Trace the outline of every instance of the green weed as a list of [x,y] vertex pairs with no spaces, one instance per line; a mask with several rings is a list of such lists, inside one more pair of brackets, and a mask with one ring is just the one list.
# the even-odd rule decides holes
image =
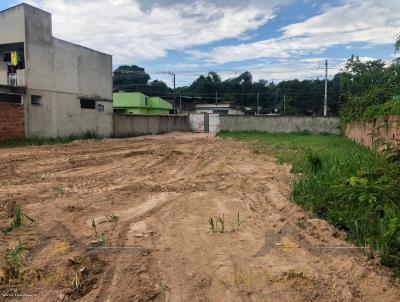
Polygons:
[[213,216],[209,218],[208,222],[210,230],[214,233],[224,233],[225,231],[225,221],[224,214],[222,217],[218,217],[214,220]]
[[53,187],[53,189],[54,191],[60,195],[63,195],[65,192],[63,186],[60,184],[56,185]]
[[[5,257],[5,261],[7,268],[7,274],[8,274],[7,278],[18,278],[18,277],[23,266],[25,266],[29,261],[29,255],[30,251],[20,239],[19,242],[17,246],[7,252]],[[8,280],[6,280],[6,283],[8,283]]]
[[5,234],[9,234],[16,229],[20,228],[22,225],[22,218],[24,217],[33,223],[36,223],[36,221],[32,218],[26,214],[22,212],[22,208],[18,205],[14,207],[14,216],[13,220],[7,228],[3,231]]
[[218,229],[220,233],[224,233],[225,231],[225,222],[224,213],[221,219],[221,217],[218,217],[217,224],[216,222],[217,228]]
[[217,233],[218,232],[216,222],[214,222],[214,220],[211,216],[208,221],[209,226],[210,230],[214,233]]
[[105,215],[105,220],[103,220],[97,223],[99,224],[106,223],[110,223],[117,222],[119,220],[119,216],[118,216],[113,213]]
[[248,222],[245,220],[241,220],[240,218],[240,214],[238,211],[237,216],[233,221],[232,226],[232,232],[240,231],[239,230],[241,225],[245,222]]
[[[226,229],[225,228],[225,217],[223,213],[222,217],[215,217],[217,218],[210,217],[208,220],[209,227],[213,234],[214,233],[225,233]],[[234,232],[239,231],[241,225],[245,222],[248,222],[245,220],[241,220],[240,217],[240,213],[238,212],[237,216],[234,218],[232,223],[231,224],[232,229],[231,232]]]
[[49,145],[59,144],[63,144],[78,140],[100,139],[100,137],[93,132],[89,131],[78,135],[72,135],[65,137],[49,138],[45,138],[37,137],[26,139],[27,138],[22,139],[2,140],[0,143],[0,148],[20,147],[25,146]]
[[[362,247],[369,246],[379,254],[383,264],[394,268],[400,278],[400,173],[399,150],[391,148],[384,154],[372,151],[343,137],[334,135],[319,135],[277,134],[250,132],[227,132],[218,134],[222,137],[229,137],[245,141],[253,142],[257,149],[275,156],[282,162],[286,162],[292,164],[292,171],[295,175],[292,185],[291,199],[334,225],[337,229],[346,231],[350,240]],[[373,254],[367,249],[368,254]]]

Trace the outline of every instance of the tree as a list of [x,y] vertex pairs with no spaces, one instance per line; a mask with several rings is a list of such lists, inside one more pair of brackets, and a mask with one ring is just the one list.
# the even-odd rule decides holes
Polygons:
[[380,60],[361,62],[358,57],[352,56],[347,62],[345,70],[340,75],[340,84],[342,92],[342,97],[343,105],[341,111],[341,115],[345,121],[361,119],[365,116],[366,112],[371,110],[371,108],[377,108],[386,103],[392,100],[395,95],[399,95],[400,91],[400,65],[395,61],[390,66],[386,66],[384,62]]
[[157,80],[156,80],[149,82],[147,88],[148,88],[146,94],[150,96],[154,96],[167,97],[171,95],[172,93],[172,89],[167,86],[165,82]]
[[151,78],[150,75],[145,72],[145,69],[135,65],[130,66],[124,65],[119,67],[114,71],[114,75],[113,80],[114,91],[121,91],[119,90],[128,91],[134,91],[139,90],[146,86],[148,82]]
[[399,52],[400,50],[400,33],[397,37],[395,45],[395,52]]

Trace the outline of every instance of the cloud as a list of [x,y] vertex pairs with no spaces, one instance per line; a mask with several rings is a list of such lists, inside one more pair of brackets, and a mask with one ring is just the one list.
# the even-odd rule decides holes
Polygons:
[[237,45],[213,48],[209,53],[189,51],[193,57],[214,63],[221,64],[229,62],[270,57],[275,58],[288,58],[292,56],[319,54],[333,46],[346,45],[357,42],[370,46],[393,43],[396,35],[400,30],[400,19],[398,15],[400,8],[400,0],[386,0],[384,6],[380,0],[348,0],[339,6],[325,8],[323,12],[302,22],[292,24],[282,28],[280,37],[251,43],[244,43]]
[[[221,0],[211,1],[199,0],[191,2],[172,0],[167,1],[159,0],[64,0],[28,0],[27,2],[48,11],[53,14],[54,36],[109,53],[114,55],[114,64],[138,62],[160,58],[167,55],[168,50],[180,50],[206,44],[228,38],[236,38],[256,29],[268,22],[274,15],[274,8],[280,3],[284,3],[289,0],[274,1],[252,0],[246,2]],[[235,3],[243,3],[236,6]]]

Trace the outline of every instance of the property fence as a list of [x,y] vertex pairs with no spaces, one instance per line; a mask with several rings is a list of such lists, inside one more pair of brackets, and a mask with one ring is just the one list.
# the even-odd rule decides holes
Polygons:
[[373,122],[354,122],[346,125],[345,132],[346,136],[351,139],[358,143],[371,148],[378,143],[385,142],[389,143],[394,146],[400,146],[400,116],[391,116],[386,119],[382,118],[378,119]]
[[187,116],[166,115],[164,116],[134,115],[114,114],[114,132],[115,136],[121,136],[168,133],[173,131],[186,132],[196,132],[215,133],[221,131],[255,131],[277,133],[286,133],[308,131],[312,133],[323,133],[340,134],[340,122],[339,118],[332,117],[328,118],[316,117],[274,116],[251,116],[235,115],[201,114],[191,114]]
[[189,116],[163,115],[138,115],[118,114],[114,114],[114,135],[118,137],[128,136],[135,135],[158,134],[167,133],[177,131],[181,132],[185,132],[189,131]]
[[219,116],[219,122],[218,131],[255,131],[275,133],[287,133],[308,131],[315,134],[322,133],[339,134],[341,133],[340,126],[340,119],[336,117],[318,117],[296,116],[245,116],[241,115],[237,116],[233,115],[228,115],[226,116]]

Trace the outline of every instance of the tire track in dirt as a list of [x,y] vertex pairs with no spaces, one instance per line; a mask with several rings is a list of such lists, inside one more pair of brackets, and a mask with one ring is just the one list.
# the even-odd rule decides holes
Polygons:
[[[253,153],[247,144],[198,135],[174,134],[154,137],[86,142],[76,142],[67,145],[34,147],[14,149],[0,150],[1,177],[6,179],[0,191],[1,204],[12,202],[22,205],[23,211],[35,219],[38,224],[31,226],[25,225],[8,237],[0,236],[5,244],[0,247],[3,256],[6,248],[13,248],[20,238],[32,245],[33,257],[26,271],[39,273],[47,279],[59,274],[67,275],[86,265],[92,281],[87,290],[75,297],[80,302],[131,301],[280,301],[372,302],[379,301],[397,302],[400,292],[389,270],[378,265],[351,244],[340,239],[340,234],[325,222],[315,218],[289,202],[290,180],[290,167],[277,165],[275,161],[266,155]],[[70,283],[53,281],[32,287],[25,283],[18,283],[10,288],[15,292],[35,294],[34,298],[20,299],[27,301],[72,301]],[[211,233],[207,221],[211,217],[225,217],[226,233]],[[91,226],[92,219],[99,222],[112,212],[120,217],[118,221],[98,224],[96,234]],[[231,223],[239,211],[241,219],[246,220],[237,232],[231,232]],[[100,235],[107,239],[105,246],[93,247],[92,242],[98,241]],[[82,265],[70,268],[69,259],[81,259]],[[12,219],[0,220],[0,227],[4,228]],[[61,251],[53,248],[65,243],[66,249]],[[49,174],[45,178],[35,177],[44,171]],[[54,191],[54,185],[60,186],[59,192]]]
[[[118,287],[115,281],[115,273],[121,265],[121,253],[127,248],[131,248],[130,246],[126,246],[128,232],[133,224],[143,220],[152,215],[168,204],[179,198],[180,195],[174,193],[171,199],[169,194],[162,193],[158,198],[153,198],[135,208],[128,209],[119,215],[123,221],[123,225],[119,231],[119,238],[116,243],[117,250],[120,249],[120,251],[114,254],[113,264],[109,266],[101,283],[100,290],[96,298],[96,302],[110,301],[114,301],[110,295],[111,287]],[[147,257],[150,251],[144,249],[140,256]],[[99,217],[95,221],[100,221],[103,217]],[[89,225],[92,222],[88,222]]]

